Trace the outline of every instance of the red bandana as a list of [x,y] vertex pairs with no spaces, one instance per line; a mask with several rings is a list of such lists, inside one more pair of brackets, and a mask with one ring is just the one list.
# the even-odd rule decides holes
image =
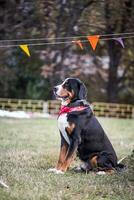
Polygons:
[[64,113],[67,113],[75,111],[81,111],[87,108],[88,107],[83,106],[69,107],[65,106],[61,106],[61,108],[59,112],[59,116],[60,115]]

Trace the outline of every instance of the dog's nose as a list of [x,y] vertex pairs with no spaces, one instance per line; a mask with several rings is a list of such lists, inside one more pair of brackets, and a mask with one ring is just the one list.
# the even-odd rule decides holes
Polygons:
[[56,85],[54,88],[53,86],[53,90],[55,93],[58,89]]

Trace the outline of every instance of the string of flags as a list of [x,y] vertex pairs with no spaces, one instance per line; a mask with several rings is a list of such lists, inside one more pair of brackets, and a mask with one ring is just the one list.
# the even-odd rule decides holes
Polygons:
[[[95,35],[91,36],[88,36],[87,38],[93,50],[95,51],[95,50],[100,39],[100,35]],[[111,38],[114,40],[118,42],[119,44],[120,42],[120,44],[124,49],[125,45],[124,47],[124,42],[122,38],[120,37],[116,38]],[[73,41],[71,42],[76,43],[83,51],[84,48],[82,44],[81,40],[75,40],[77,41]]]
[[[93,50],[95,51],[96,48],[99,41],[100,35],[95,35],[91,36],[88,36],[87,38]],[[26,54],[26,55],[30,57],[30,52],[28,46],[29,45],[24,44],[22,45],[20,45],[20,47]],[[81,40],[74,40],[76,41],[72,41],[72,43],[76,43],[83,51],[84,48],[82,44]],[[114,40],[120,43],[123,48],[125,47],[124,44],[123,40],[120,36],[119,38],[114,38]]]
[[[123,47],[121,48],[125,48],[124,41],[122,40],[128,38],[132,38],[134,37],[134,33],[114,33],[116,34],[99,35],[80,36],[72,37],[56,38],[56,39],[62,40],[66,38],[67,39],[76,39],[74,40],[68,40],[53,42],[45,42],[35,43],[31,43],[31,41],[33,41],[37,40],[37,41],[49,39],[54,39],[52,38],[48,38],[42,39],[44,38],[36,39],[27,39],[5,40],[0,40],[0,42],[5,43],[6,42],[10,42],[27,41],[27,44],[15,44],[3,45],[0,43],[0,47],[13,47],[18,46],[23,50],[25,54],[29,57],[31,56],[29,48],[29,46],[46,45],[53,44],[57,44],[72,43],[76,45],[82,50],[84,49],[83,43],[88,42],[91,46],[93,50],[94,51],[95,51],[98,44],[100,40],[111,40],[111,39],[116,41]],[[81,40],[81,38],[86,38],[86,40]],[[115,36],[113,37],[104,37],[106,36]],[[119,36],[121,35],[129,35],[127,36]],[[78,37],[78,41],[77,39]]]
[[[100,38],[100,35],[95,35],[91,36],[88,36],[87,38],[93,50],[95,51],[96,48]],[[30,57],[30,52],[28,46],[29,45],[24,44],[22,45],[20,45],[20,47],[26,54],[26,55]],[[125,47],[124,44],[123,40],[120,36],[119,38],[114,38],[115,41],[119,42],[122,47],[124,48]],[[72,43],[76,43],[83,51],[84,48],[82,44],[81,40],[75,40],[77,41],[72,41]]]

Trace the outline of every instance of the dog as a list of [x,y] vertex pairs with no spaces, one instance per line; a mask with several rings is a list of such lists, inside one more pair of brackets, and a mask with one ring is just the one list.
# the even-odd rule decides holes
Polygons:
[[80,159],[83,163],[80,167],[76,168],[76,171],[86,171],[84,172],[94,171],[99,174],[112,173],[119,168],[123,167],[122,165],[117,163],[117,156],[113,147],[102,127],[96,118],[89,104],[86,100],[87,96],[87,90],[83,82],[78,79],[74,78],[67,78],[63,83],[54,87],[54,93],[57,99],[62,100],[62,105],[59,113],[58,120],[58,127],[60,132],[61,138],[61,145],[59,159],[56,168],[51,168],[47,171],[58,174],[62,174],[66,172],[70,166],[76,155],[77,154]]

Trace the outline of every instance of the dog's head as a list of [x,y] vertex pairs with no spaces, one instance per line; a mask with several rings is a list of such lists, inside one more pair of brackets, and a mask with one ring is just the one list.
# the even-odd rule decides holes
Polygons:
[[79,79],[73,78],[67,78],[63,83],[54,87],[54,93],[57,99],[61,99],[61,100],[65,101],[69,100],[70,102],[74,100],[75,99],[80,99],[78,100],[86,99],[87,93],[86,87],[85,87],[84,83],[82,83]]

